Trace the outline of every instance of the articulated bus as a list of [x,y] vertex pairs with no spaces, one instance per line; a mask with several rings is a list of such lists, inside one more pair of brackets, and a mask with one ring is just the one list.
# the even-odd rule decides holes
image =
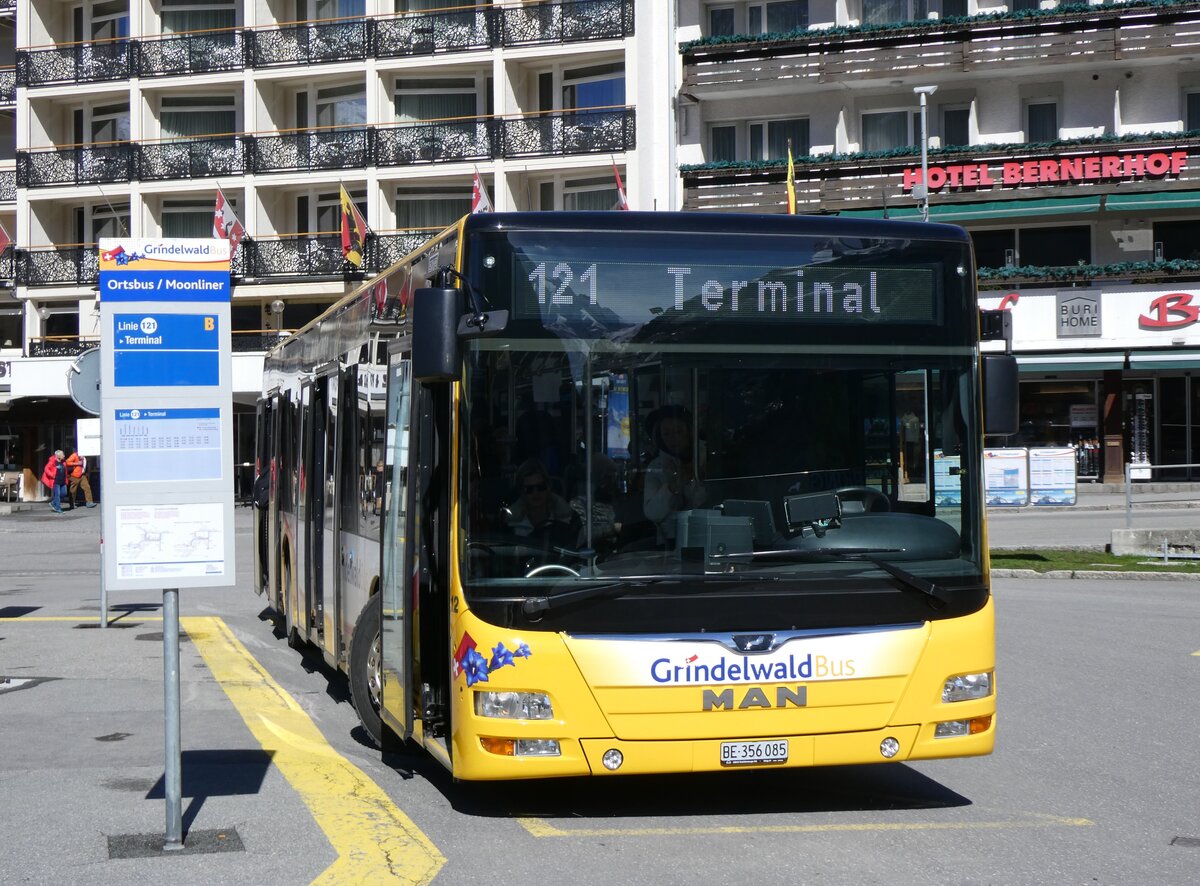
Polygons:
[[421,746],[460,779],[476,780],[849,764],[982,755],[992,751],[996,727],[995,651],[982,477],[984,433],[1013,433],[1016,361],[979,345],[1005,328],[977,309],[971,244],[962,229],[943,225],[822,217],[612,212],[468,215],[268,353],[257,427],[262,506],[256,513],[256,581],[294,644],[311,644],[348,676],[353,702],[367,734],[385,747]]

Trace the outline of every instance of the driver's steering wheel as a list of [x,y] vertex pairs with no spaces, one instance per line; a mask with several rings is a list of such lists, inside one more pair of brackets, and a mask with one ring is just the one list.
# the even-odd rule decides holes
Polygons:
[[[835,493],[843,504],[843,515],[853,515],[859,513],[891,511],[891,503],[889,498],[877,489],[866,486],[847,486],[836,489]],[[846,508],[847,502],[858,506]]]

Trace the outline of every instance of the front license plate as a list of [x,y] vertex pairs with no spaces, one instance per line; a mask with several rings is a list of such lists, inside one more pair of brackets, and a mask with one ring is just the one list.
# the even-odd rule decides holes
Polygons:
[[788,758],[788,740],[772,740],[771,741],[725,742],[721,744],[721,764],[727,766],[753,764],[786,762]]

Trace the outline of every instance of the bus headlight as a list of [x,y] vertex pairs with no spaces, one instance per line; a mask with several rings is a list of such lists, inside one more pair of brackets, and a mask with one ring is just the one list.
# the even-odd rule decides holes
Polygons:
[[482,717],[509,719],[545,720],[553,719],[552,705],[548,696],[540,693],[522,692],[505,692],[477,691],[474,698],[475,713]]
[[984,698],[992,695],[992,673],[988,672],[957,675],[949,678],[945,681],[942,693],[942,703],[949,703]]

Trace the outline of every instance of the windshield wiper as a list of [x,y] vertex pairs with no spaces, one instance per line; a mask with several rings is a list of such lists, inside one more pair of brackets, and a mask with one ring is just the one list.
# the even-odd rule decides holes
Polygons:
[[615,588],[619,588],[621,592],[610,594],[612,598],[620,597],[636,589],[663,582],[681,580],[679,576],[646,576],[634,578],[623,578],[619,580],[584,587],[547,596],[528,597],[521,602],[522,612],[529,617],[570,603],[579,602],[603,595]]
[[739,558],[797,560],[819,563],[849,562],[862,561],[871,563],[900,581],[904,588],[924,594],[943,606],[949,604],[949,596],[939,585],[898,566],[879,555],[904,552],[902,548],[846,548],[829,551],[821,551],[796,548],[780,549],[738,553],[709,555],[714,559],[735,559]]

